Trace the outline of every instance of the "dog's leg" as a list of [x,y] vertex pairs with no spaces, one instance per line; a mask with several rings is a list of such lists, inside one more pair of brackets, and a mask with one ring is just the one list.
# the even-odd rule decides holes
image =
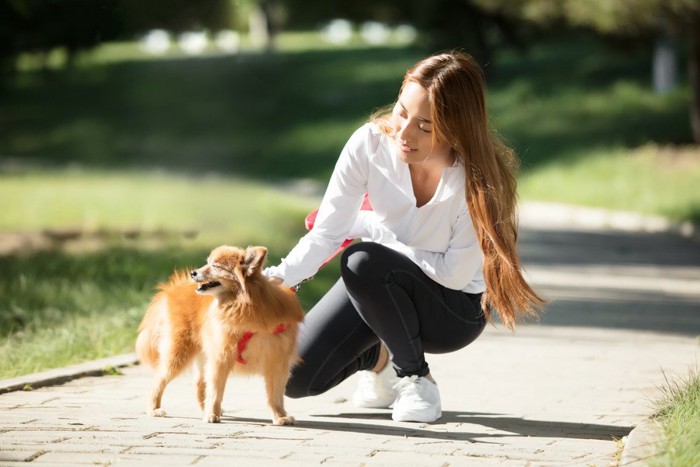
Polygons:
[[204,411],[205,404],[206,388],[205,377],[204,372],[205,358],[203,354],[196,357],[195,362],[193,366],[195,389],[196,393],[197,401],[201,410]]
[[204,421],[210,423],[220,423],[222,412],[221,405],[226,384],[229,375],[232,368],[231,359],[224,355],[219,355],[217,358],[209,359],[206,366],[206,390],[204,417]]
[[274,425],[292,425],[296,422],[293,417],[287,414],[284,408],[284,394],[289,375],[289,366],[273,371],[265,371],[265,381],[267,394],[268,404],[272,411],[273,416],[272,421]]
[[151,400],[151,404],[148,413],[153,416],[162,417],[167,414],[161,407],[161,402],[164,391],[169,382],[175,378],[191,363],[193,355],[191,351],[185,346],[179,346],[187,350],[174,353],[173,350],[178,346],[170,346],[164,343],[160,351],[161,358],[156,371],[155,382],[152,393]]
[[167,385],[170,381],[172,379],[168,373],[167,370],[159,368],[155,380],[151,396],[150,406],[147,412],[150,416],[163,417],[167,414],[161,407],[161,402],[164,391]]

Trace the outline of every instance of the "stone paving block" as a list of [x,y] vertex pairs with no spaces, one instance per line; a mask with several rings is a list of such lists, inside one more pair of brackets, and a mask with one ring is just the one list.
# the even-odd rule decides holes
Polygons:
[[281,459],[280,465],[285,465],[289,461],[307,465],[335,465],[356,466],[369,465],[373,462],[372,453],[376,451],[363,452],[335,450],[304,450],[290,453]]
[[83,453],[69,453],[49,452],[33,460],[32,464],[65,465],[125,465],[178,466],[191,465],[198,458],[191,456],[181,456],[177,455],[173,456],[168,455],[146,456],[127,454],[121,454],[117,455],[111,454]]
[[32,462],[37,457],[44,453],[44,451],[36,448],[32,449],[21,449],[15,450],[3,445],[0,449],[0,465],[2,465],[6,462]]
[[210,455],[217,450],[209,446],[193,447],[180,447],[164,444],[159,446],[135,446],[130,448],[125,452],[131,455],[160,455],[184,457],[190,456],[194,458],[205,455]]
[[22,444],[33,445],[40,443],[56,443],[70,438],[67,432],[54,432],[48,433],[44,431],[15,431],[11,430],[0,434],[0,445],[4,448],[10,446],[21,446]]
[[420,453],[414,453],[409,451],[379,450],[372,456],[371,461],[373,465],[392,466],[433,466],[437,467],[441,466],[458,465],[465,459],[461,456],[457,456],[445,454],[433,454],[429,455]]
[[46,450],[51,452],[58,453],[91,454],[108,454],[113,457],[117,457],[125,450],[124,446],[114,445],[107,443],[95,443],[93,444],[83,443],[59,442],[44,446]]
[[307,467],[315,464],[302,461],[297,461],[290,459],[275,460],[275,461],[266,458],[246,457],[233,457],[223,460],[217,457],[206,457],[197,460],[195,465],[198,467],[221,467],[223,463],[233,465],[238,464],[243,467],[268,467],[280,465],[286,467]]

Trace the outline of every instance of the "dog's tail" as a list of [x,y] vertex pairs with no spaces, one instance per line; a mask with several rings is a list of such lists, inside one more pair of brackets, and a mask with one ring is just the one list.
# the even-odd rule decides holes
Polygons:
[[141,363],[147,364],[153,367],[157,366],[160,356],[159,348],[161,324],[160,321],[164,318],[163,314],[164,298],[161,294],[157,294],[149,305],[139,328],[139,333],[136,341],[135,348],[136,353]]

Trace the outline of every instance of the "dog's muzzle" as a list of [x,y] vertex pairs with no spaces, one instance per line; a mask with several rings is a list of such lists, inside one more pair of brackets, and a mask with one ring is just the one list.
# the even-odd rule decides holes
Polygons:
[[215,281],[213,282],[205,283],[198,286],[196,290],[198,292],[204,292],[210,289],[221,286],[221,283]]
[[[213,281],[212,282],[202,283],[197,287],[196,292],[204,292],[208,290],[216,287],[221,286],[221,282]],[[202,279],[199,275],[198,271],[194,270],[196,271],[191,271],[190,275],[192,279],[196,282],[201,283]]]

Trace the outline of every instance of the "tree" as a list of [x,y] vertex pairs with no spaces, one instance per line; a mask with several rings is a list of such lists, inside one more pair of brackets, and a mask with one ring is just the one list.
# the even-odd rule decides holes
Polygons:
[[135,35],[156,28],[179,32],[195,28],[221,29],[230,27],[231,0],[95,0],[0,0],[0,73],[13,71],[16,57],[24,52],[47,53],[56,48],[65,49],[69,62],[81,51],[87,50],[105,41],[120,38],[131,38]]
[[118,17],[121,26],[120,35],[127,38],[134,35],[158,28],[178,33],[191,30],[202,29],[219,30],[230,27],[232,6],[230,0],[151,0],[147,1],[137,0],[117,0],[117,6],[113,13]]
[[333,1],[287,0],[278,0],[283,2],[287,10],[287,19],[290,26],[303,28],[316,27],[321,23],[332,19],[341,18],[356,22],[371,20],[392,24],[408,23],[414,25],[421,33],[419,44],[430,50],[466,49],[484,66],[487,73],[491,71],[490,63],[498,47],[504,42],[517,45],[522,44],[522,36],[530,32],[532,27],[521,20],[517,20],[496,10],[486,10],[473,0],[384,0],[380,2],[373,0],[337,0]]
[[688,41],[688,79],[691,92],[690,119],[693,136],[696,143],[700,144],[700,0],[502,0],[472,0],[488,11],[499,12],[511,17],[524,19],[534,23],[545,24],[562,21],[574,26],[589,28],[601,34],[623,38],[648,37],[662,38],[670,36]]
[[271,52],[275,50],[277,34],[281,31],[284,13],[284,6],[281,0],[251,0],[249,5],[250,11],[248,17],[248,22],[249,34],[253,43],[257,45],[263,45],[266,51]]
[[12,71],[15,57],[22,52],[47,52],[58,47],[64,48],[70,63],[79,51],[93,47],[102,40],[113,36],[116,32],[117,26],[112,14],[117,0],[0,0],[0,60],[3,71]]

